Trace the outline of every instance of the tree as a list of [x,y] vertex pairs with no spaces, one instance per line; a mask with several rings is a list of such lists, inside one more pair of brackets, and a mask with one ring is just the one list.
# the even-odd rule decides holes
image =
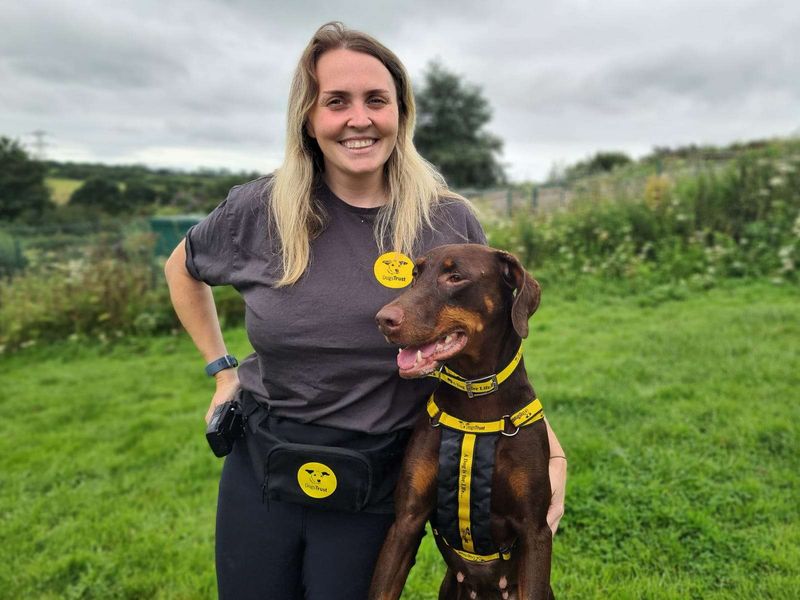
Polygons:
[[505,174],[497,157],[502,149],[502,140],[482,128],[491,120],[491,109],[480,88],[465,82],[458,75],[448,71],[439,62],[431,62],[425,74],[423,87],[416,95],[418,122],[415,133],[415,145],[422,155],[436,166],[452,186],[459,187],[488,187],[505,181]]
[[12,220],[24,216],[31,216],[40,215],[50,203],[49,192],[44,183],[45,169],[44,165],[29,158],[27,154],[17,141],[4,137],[0,137],[0,220]]
[[122,212],[127,208],[122,194],[117,183],[108,179],[100,177],[94,177],[89,179],[80,187],[74,191],[70,198],[69,204],[76,206],[84,206],[95,209],[104,211],[111,214],[116,214]]
[[124,204],[131,210],[152,204],[157,200],[157,194],[156,190],[147,184],[140,181],[134,180],[126,183],[123,195]]
[[611,151],[602,152],[602,151],[589,158],[567,168],[564,175],[568,180],[595,174],[613,171],[616,167],[631,163],[631,159],[626,153]]

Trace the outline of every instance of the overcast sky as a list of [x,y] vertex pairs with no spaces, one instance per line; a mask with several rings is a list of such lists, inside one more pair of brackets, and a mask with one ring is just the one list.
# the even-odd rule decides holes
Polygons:
[[283,151],[286,101],[290,77],[303,48],[318,25],[333,19],[374,35],[399,55],[417,83],[429,61],[435,58],[473,84],[481,86],[495,113],[488,129],[505,140],[503,159],[513,180],[544,178],[553,163],[573,162],[604,148],[640,155],[658,146],[698,143],[720,144],[762,137],[800,135],[800,1],[618,1],[540,0],[358,2],[223,0],[100,1],[62,0],[0,1],[0,134],[19,139],[31,147],[33,130],[46,130],[46,155],[53,159],[193,168],[202,166],[267,172],[279,165]]

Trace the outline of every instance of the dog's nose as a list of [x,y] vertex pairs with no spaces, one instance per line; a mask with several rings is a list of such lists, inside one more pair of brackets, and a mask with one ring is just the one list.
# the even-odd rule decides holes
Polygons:
[[404,312],[399,306],[393,305],[386,305],[376,315],[376,321],[382,333],[387,336],[397,331],[402,323],[404,316]]

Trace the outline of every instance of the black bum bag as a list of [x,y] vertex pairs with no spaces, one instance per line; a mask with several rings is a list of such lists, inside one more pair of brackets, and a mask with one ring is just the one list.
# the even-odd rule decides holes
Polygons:
[[393,492],[398,478],[403,455],[410,435],[410,429],[375,435],[329,427],[300,423],[293,420],[273,416],[247,393],[242,392],[240,399],[247,420],[245,439],[257,479],[263,482],[263,499],[290,502],[318,508],[351,512],[361,511],[383,513],[393,513]]

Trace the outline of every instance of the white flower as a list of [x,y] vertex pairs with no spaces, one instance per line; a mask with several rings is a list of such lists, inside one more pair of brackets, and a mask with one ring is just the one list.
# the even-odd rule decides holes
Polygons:
[[777,176],[775,176],[769,179],[769,185],[773,187],[778,187],[782,186],[784,182],[784,178]]

